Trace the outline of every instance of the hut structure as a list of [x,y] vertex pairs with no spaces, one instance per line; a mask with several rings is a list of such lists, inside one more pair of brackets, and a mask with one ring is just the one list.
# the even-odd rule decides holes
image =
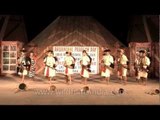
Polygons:
[[[97,21],[92,17],[88,16],[60,16],[54,21],[45,29],[30,42],[27,49],[29,51],[33,51],[37,52],[35,53],[37,57],[36,73],[39,74],[43,73],[43,59],[45,55],[45,52],[50,49],[54,51],[55,55],[60,55],[57,53],[61,53],[61,55],[68,49],[69,49],[74,52],[73,56],[77,57],[76,56],[76,51],[78,56],[83,49],[89,50],[88,51],[92,58],[93,57],[93,61],[96,61],[95,66],[93,73],[98,74],[99,72],[99,61],[102,57],[102,53],[103,49],[108,48],[110,48],[113,54],[116,54],[116,50],[121,46],[122,46],[126,47],[115,37],[105,28]],[[60,59],[62,56],[59,56],[59,60]],[[94,56],[98,56],[96,57],[94,59]],[[91,50],[95,50],[94,52]],[[78,57],[77,60],[79,60]],[[79,71],[74,71],[77,72]]]
[[160,67],[159,68],[160,60],[160,55],[159,47],[160,49],[159,36],[159,16],[157,15],[141,15],[137,16],[133,16],[132,19],[131,25],[128,34],[128,39],[130,55],[130,75],[133,76],[134,76],[134,73],[133,64],[135,60],[136,56],[136,51],[137,53],[140,49],[144,49],[148,51],[148,56],[151,60],[150,72],[149,76],[152,77],[160,77],[159,75],[159,71]]
[[[159,40],[159,16],[157,15],[133,16],[130,28],[128,34],[128,47],[125,46],[103,26],[96,20],[90,16],[60,16],[47,27],[38,35],[34,39],[28,43],[28,41],[25,27],[24,20],[22,16],[8,15],[0,15],[0,50],[1,54],[0,59],[0,73],[16,73],[16,66],[18,53],[24,44],[27,44],[26,48],[28,52],[35,51],[37,64],[36,65],[36,74],[42,74],[44,68],[43,64],[43,60],[46,51],[50,49],[53,50],[55,55],[59,57],[59,64],[61,64],[58,72],[63,73],[63,59],[65,51],[70,50],[73,52],[73,56],[79,61],[81,54],[82,50],[86,49],[91,57],[93,58],[93,69],[92,74],[98,74],[100,67],[99,63],[102,57],[102,51],[106,48],[110,48],[112,52],[112,55],[116,55],[117,49],[122,46],[126,48],[126,54],[130,61],[130,68],[129,75],[134,76],[133,64],[136,57],[135,53],[142,49],[146,49],[151,60],[150,77],[159,77],[159,72],[160,56],[159,49],[160,45]],[[79,72],[75,70],[75,73]],[[59,70],[62,69],[62,71]]]
[[25,26],[23,17],[22,16],[8,15],[0,15],[0,54],[1,52],[0,59],[0,73],[16,73],[16,69],[17,59],[18,52],[24,44],[28,42]]

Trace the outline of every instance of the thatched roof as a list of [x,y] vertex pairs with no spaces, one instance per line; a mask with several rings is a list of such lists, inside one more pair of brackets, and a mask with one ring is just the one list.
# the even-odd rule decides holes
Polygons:
[[[60,16],[54,21],[36,37],[28,44],[28,51],[36,51],[37,57],[37,61],[39,64],[38,63],[36,67],[37,71],[36,72],[38,73],[43,72],[43,66],[42,68],[44,53],[47,49],[53,49],[53,46],[91,46],[106,47],[116,50],[114,49],[118,46],[125,46],[106,29],[99,23],[93,18],[89,16]],[[29,46],[34,46],[32,47]]]
[[45,29],[36,37],[30,42],[30,44],[34,44],[43,49],[47,46],[52,45],[56,46],[65,45],[74,45],[91,46],[114,47],[114,44],[117,43],[121,45],[121,46],[125,46],[123,44],[106,29],[99,23],[93,18],[89,16],[60,16],[54,21]]
[[28,42],[28,40],[25,26],[23,16],[9,15],[0,15],[0,32],[2,32],[1,29],[2,31],[2,26],[4,25],[6,17],[8,17],[8,21],[7,24],[5,32],[4,30],[4,35],[2,39],[4,41],[20,41],[26,43]]

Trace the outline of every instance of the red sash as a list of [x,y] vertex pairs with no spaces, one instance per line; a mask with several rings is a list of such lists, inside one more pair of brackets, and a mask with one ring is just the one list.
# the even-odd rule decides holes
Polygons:
[[67,75],[68,73],[68,67],[66,67],[65,72]]
[[81,75],[85,74],[84,73],[84,67],[82,65]]
[[46,77],[47,76],[49,76],[49,67],[47,67]]
[[108,67],[102,66],[101,69],[102,72],[105,72],[107,68]]
[[122,76],[122,67],[118,67],[119,76]]

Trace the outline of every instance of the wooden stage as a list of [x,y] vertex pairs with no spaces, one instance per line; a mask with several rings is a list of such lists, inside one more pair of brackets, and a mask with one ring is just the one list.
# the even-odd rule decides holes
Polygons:
[[[81,84],[81,79],[79,75],[73,75],[74,81],[72,85],[67,85],[65,82],[64,76],[63,75],[59,75],[57,76],[55,81],[51,82],[56,86],[56,90],[54,91],[50,91],[48,90],[49,86],[48,81],[43,77],[36,77],[36,80],[31,80],[28,78],[26,78],[26,83],[28,87],[28,91],[21,91],[17,93],[15,93],[16,89],[18,86],[20,82],[20,77],[18,76],[10,75],[0,76],[0,105],[160,105],[160,96],[158,95],[150,95],[145,93],[148,92],[155,90],[153,89],[159,89],[160,87],[159,81],[155,79],[150,79],[148,80],[148,84],[146,86],[139,84],[132,78],[128,78],[128,84],[126,85],[121,84],[119,80],[115,77],[113,76],[112,75],[111,80],[109,85],[106,84],[106,82],[102,81],[99,75],[95,75],[91,76],[91,78],[88,82],[87,86],[89,86],[90,90],[88,93],[84,93],[80,92],[81,88],[85,86],[86,85]],[[124,89],[124,93],[120,95],[121,94],[113,94],[113,92],[118,92],[119,88],[123,88]]]

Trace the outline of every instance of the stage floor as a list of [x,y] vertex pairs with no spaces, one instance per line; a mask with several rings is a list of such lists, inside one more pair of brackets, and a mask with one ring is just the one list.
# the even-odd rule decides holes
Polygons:
[[[102,81],[101,80],[100,76],[96,75],[93,75],[88,82],[87,86],[91,87],[89,93],[82,93],[81,94],[80,89],[86,85],[81,84],[81,79],[79,75],[74,75],[74,81],[72,85],[67,85],[65,82],[64,76],[63,75],[59,75],[56,77],[56,81],[52,81],[52,82],[56,87],[56,91],[50,91],[48,90],[49,86],[48,81],[43,77],[36,77],[36,80],[31,80],[28,78],[26,78],[26,83],[28,87],[28,91],[21,91],[17,93],[15,93],[16,89],[18,86],[20,82],[20,77],[18,76],[10,75],[6,75],[4,76],[0,76],[0,105],[160,105],[160,96],[158,95],[150,95],[145,92],[149,92],[155,89],[159,89],[160,85],[158,80],[150,79],[149,78],[148,83],[146,86],[139,84],[132,78],[128,78],[128,84],[126,85],[121,84],[119,80],[118,81],[116,77],[112,76],[111,80],[109,85],[105,84],[107,83]],[[118,88],[122,88],[124,89],[124,93],[120,95],[121,94],[113,94],[112,91],[116,92],[120,89]]]

